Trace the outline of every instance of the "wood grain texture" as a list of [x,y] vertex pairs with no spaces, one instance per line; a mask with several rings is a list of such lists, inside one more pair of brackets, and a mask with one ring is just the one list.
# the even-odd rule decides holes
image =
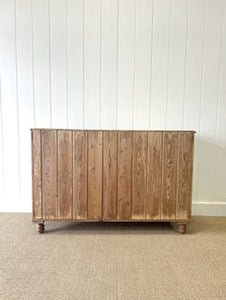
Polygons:
[[42,218],[42,176],[41,172],[42,168],[41,161],[41,135],[39,130],[35,130],[31,132],[32,138],[32,177],[33,207],[33,218]]
[[173,221],[183,224],[190,220],[191,213],[194,132],[184,131],[112,131],[90,130],[74,130],[36,129],[32,131],[33,203],[33,220],[40,221],[68,220],[89,221],[110,221],[114,222],[121,221]]
[[88,219],[102,219],[102,131],[89,131],[88,134]]
[[147,163],[147,193],[146,216],[147,219],[160,219],[161,217],[162,191],[162,161],[163,157],[162,154],[162,150],[163,144],[162,146],[163,132],[148,132],[148,151],[147,156],[148,154]]
[[147,147],[147,132],[133,132],[133,154],[132,177],[132,219],[145,219],[146,211],[146,207],[147,185]]
[[73,219],[87,219],[87,131],[74,131],[73,134]]
[[163,200],[162,207],[161,218],[167,218],[170,220],[176,218],[176,208],[177,186],[177,171],[178,149],[178,132],[164,132],[163,143]]
[[116,208],[117,210],[117,169],[118,143],[117,138],[118,140],[117,132],[110,131],[103,133],[103,219],[116,219],[117,213]]
[[178,135],[179,146],[178,151],[179,149],[178,156],[178,180],[177,193],[176,216],[177,219],[186,219],[191,217],[191,211],[190,206],[192,194],[192,184],[193,162],[193,143],[194,135],[191,133],[185,133],[179,132]]
[[131,215],[132,185],[132,132],[128,132],[119,132],[118,135],[118,190],[117,213],[117,219],[123,220],[124,219],[131,219]]
[[59,130],[58,133],[58,190],[58,218],[63,219],[72,218],[72,131],[67,131]]
[[57,135],[56,130],[43,130],[42,133],[42,178],[43,200],[42,198],[43,204],[43,218],[48,219],[53,219],[57,218]]

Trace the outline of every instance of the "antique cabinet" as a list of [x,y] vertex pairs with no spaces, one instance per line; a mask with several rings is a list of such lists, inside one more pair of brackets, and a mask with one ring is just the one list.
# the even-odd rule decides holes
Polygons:
[[32,147],[32,174],[33,196],[33,221],[37,223],[37,232],[44,233],[44,222],[48,221],[117,222],[129,221],[162,222],[177,222],[179,233],[185,233],[186,225],[191,218],[192,181],[193,161],[194,131],[135,131],[105,130],[74,130],[52,129],[31,129]]

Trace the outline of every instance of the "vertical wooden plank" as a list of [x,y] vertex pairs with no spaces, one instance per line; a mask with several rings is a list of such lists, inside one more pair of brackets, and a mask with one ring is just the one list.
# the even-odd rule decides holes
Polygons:
[[39,128],[48,128],[51,124],[50,115],[51,117],[50,106],[50,57],[49,24],[49,8],[48,1],[42,0],[34,0],[33,3],[32,29],[33,39],[32,47],[34,80],[34,90],[35,120],[36,121],[35,125]]
[[117,212],[117,219],[122,220],[124,219],[127,220],[131,219],[131,212],[132,204],[131,206],[132,194],[132,138],[132,132],[124,131],[118,133],[118,189]]
[[118,20],[118,0],[106,0],[101,2],[101,127],[108,129],[116,128],[116,122],[117,118],[116,114],[117,102],[116,104],[117,94],[117,42]]
[[171,5],[171,1],[159,0],[154,2],[154,8],[153,31],[153,41],[152,64],[151,89],[151,96],[150,119],[150,125],[152,129],[166,129],[167,102],[167,96],[168,74],[169,51],[170,31],[170,21]]
[[49,0],[50,6],[50,57],[51,61],[50,65],[51,69],[51,102],[52,128],[67,128],[68,120],[68,108],[67,87],[67,51],[66,28],[66,8],[65,1],[59,0]]
[[134,41],[135,19],[135,0],[120,0],[119,3],[119,17],[118,50],[118,87],[117,110],[117,128],[131,129],[133,122],[133,95],[134,73]]
[[42,198],[43,204],[43,219],[53,219],[57,218],[57,134],[56,130],[43,130],[42,133],[42,188],[43,196],[42,194],[43,200]]
[[67,60],[68,82],[68,128],[83,128],[83,98],[84,94],[83,85],[83,63],[84,65],[83,56],[83,36],[84,32],[83,21],[83,16],[84,0],[67,0],[67,53]]
[[73,219],[87,219],[87,179],[88,181],[87,172],[87,131],[73,131]]
[[192,185],[193,158],[193,148],[194,134],[191,132],[179,132],[178,135],[178,164],[179,162],[178,169],[178,175],[177,173],[178,180],[177,193],[176,216],[177,219],[185,219],[190,218],[191,210]]
[[32,130],[31,132],[32,148],[32,183],[33,203],[33,218],[37,219],[42,218],[42,180],[41,167],[42,169],[41,160],[41,135],[40,130]]
[[163,143],[163,153],[164,151],[163,158],[163,202],[161,215],[161,219],[175,219],[176,215],[176,207],[177,185],[177,172],[178,150],[178,132],[164,132]]
[[146,211],[147,181],[146,183],[147,163],[147,132],[133,132],[133,155],[132,178],[132,219],[145,219]]
[[148,132],[148,141],[147,164],[147,194],[146,217],[148,219],[161,219],[161,215],[162,195],[163,197],[162,188],[162,162],[163,158],[162,153],[163,147],[162,143],[163,139],[163,132]]
[[60,130],[58,132],[58,177],[57,175],[58,183],[58,219],[72,219],[72,131]]
[[117,158],[118,150],[117,131],[109,131],[104,133],[103,140],[103,218],[112,220],[116,219],[117,197]]
[[88,219],[93,220],[97,219],[97,220],[102,218],[102,131],[89,131],[88,134]]
[[85,0],[84,3],[84,48],[84,72],[84,84],[85,92],[84,96],[85,106],[85,128],[100,128],[100,0]]

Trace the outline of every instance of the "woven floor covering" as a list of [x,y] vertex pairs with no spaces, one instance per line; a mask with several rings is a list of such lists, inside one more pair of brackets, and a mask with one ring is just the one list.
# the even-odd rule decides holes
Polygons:
[[35,230],[35,225],[31,220],[31,214],[1,213],[0,218],[0,299],[49,299],[118,300],[186,299],[190,300],[201,299],[226,299],[226,218],[206,217],[193,217],[192,221],[188,226],[187,234],[181,235],[175,231],[175,224],[163,223],[65,223],[47,222],[45,234],[38,234]]

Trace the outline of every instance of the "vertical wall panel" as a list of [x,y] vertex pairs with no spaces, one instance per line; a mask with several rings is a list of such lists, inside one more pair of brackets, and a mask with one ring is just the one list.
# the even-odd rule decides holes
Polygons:
[[57,194],[58,200],[58,219],[72,219],[72,131],[63,131],[59,130],[57,138],[58,143],[57,148],[58,146],[57,152],[58,160],[57,164],[58,174],[58,190]]
[[86,1],[80,0],[67,0],[67,39],[66,43],[67,53],[67,77],[68,99],[68,128],[83,128],[83,66],[84,68],[83,59],[83,37],[84,31],[83,24],[84,2]]
[[88,134],[88,219],[95,220],[102,218],[102,132],[98,131],[89,131]]
[[202,91],[203,60],[204,52],[205,27],[206,23],[206,0],[195,1],[197,0],[190,0],[188,8],[188,24],[187,47],[187,59],[185,79],[184,102],[184,107],[183,128],[189,130],[193,129],[197,131],[195,144],[196,144],[195,150],[194,161],[194,177],[193,196],[194,202],[198,200],[197,188],[198,156],[199,128]]
[[117,102],[117,72],[118,68],[117,63],[117,55],[118,35],[117,37],[118,29],[118,0],[105,0],[101,2],[101,88],[100,92],[101,102],[101,127],[106,129],[110,128],[111,129],[116,128],[116,122],[117,118],[116,114]]
[[120,129],[131,129],[133,124],[133,95],[134,73],[134,45],[135,16],[135,0],[120,0],[119,3],[119,27],[118,62],[118,89],[117,122],[117,127]]
[[85,131],[73,131],[73,156],[74,154],[73,161],[73,219],[87,219],[87,179],[86,181],[87,175],[87,132]]
[[100,128],[100,64],[100,0],[85,0],[84,25],[84,32],[85,36],[84,47],[85,45],[84,53],[85,73],[84,79],[85,93],[84,97],[85,105],[85,128]]
[[202,76],[204,44],[205,26],[205,0],[190,0],[188,7],[188,20],[187,53],[187,61],[185,79],[186,79],[185,83],[184,116],[183,128],[188,130],[192,129],[197,130],[199,129],[199,124],[200,104],[202,84]]
[[154,0],[140,0],[136,2],[136,17],[135,40],[135,49],[134,58],[135,62],[134,69],[134,83],[133,90],[134,111],[134,115],[133,124],[134,128],[143,130],[148,129],[149,123],[149,116],[150,94],[150,83],[152,51],[153,19],[153,10]]
[[217,171],[213,179],[214,184],[213,201],[217,201],[222,203],[225,202],[225,198],[222,197],[222,195],[226,195],[226,184],[225,186],[226,178],[226,133],[226,89],[226,83],[225,85],[226,79],[226,1],[224,1],[224,6],[222,12],[224,18],[222,24],[221,46],[220,67],[219,74],[220,78],[219,82],[218,101],[218,114],[217,118],[216,139],[216,153],[215,157],[216,169]]
[[43,171],[42,178],[45,178],[45,181],[42,181],[42,189],[43,193],[42,196],[43,214],[43,218],[48,219],[52,219],[57,218],[57,160],[57,130],[48,130],[46,131],[42,131],[42,138],[41,136],[42,144],[42,173]]
[[[5,167],[4,158],[4,153],[3,130],[3,126],[2,109],[2,103],[1,86],[1,75],[0,77],[0,163],[1,167],[0,174],[0,197],[1,199],[5,199],[5,180],[4,171]],[[3,201],[1,201],[0,207],[0,211],[2,211],[3,207]]]
[[[21,1],[15,1],[16,5],[16,37],[17,45],[16,46],[17,62],[18,97],[18,126],[19,145],[20,157],[21,199],[21,206],[26,207],[31,207],[30,197],[31,195],[31,178],[26,175],[30,173],[31,167],[31,162],[27,157],[31,157],[30,136],[30,128],[34,127],[33,86],[32,54],[32,2],[29,0],[23,0]],[[21,180],[24,178],[28,180]]]
[[34,88],[35,120],[35,126],[40,127],[46,128],[50,127],[51,123],[50,113],[50,61],[49,28],[49,8],[48,1],[44,0],[33,0],[33,24],[32,28],[33,32],[33,56],[34,78]]
[[17,70],[16,39],[16,23],[15,25],[16,18],[15,1],[0,1],[0,66],[1,92],[1,100],[2,128],[4,159],[4,174],[5,196],[5,201],[1,203],[1,208],[3,211],[7,210],[11,207],[17,211],[21,211],[20,204],[20,160],[18,133],[19,124],[18,113],[18,93]]
[[216,140],[217,110],[218,112],[218,97],[220,74],[220,59],[221,47],[222,17],[223,1],[211,1],[207,0],[207,8],[206,23],[205,48],[204,58],[202,95],[200,122],[200,135],[201,135],[198,147],[199,154],[198,171],[198,198],[203,201],[211,195],[213,195],[214,190],[213,179],[218,171],[215,165],[216,150],[214,144]]
[[67,116],[68,111],[67,106],[68,106],[67,89],[67,55],[66,32],[66,0],[50,0],[50,9],[49,13],[50,21],[50,49],[51,85],[51,103],[52,125],[53,128],[67,128],[68,114]]
[[151,94],[150,121],[151,129],[166,129],[167,102],[167,93],[168,75],[169,53],[170,32],[171,10],[171,1],[160,0],[154,2],[153,37],[152,69]]
[[145,219],[146,213],[146,208],[147,186],[147,132],[134,132],[133,135],[133,147],[132,145],[133,153],[132,178],[132,219]]
[[[226,29],[226,0],[172,0],[168,1],[160,0],[77,0],[32,0],[0,1],[0,35],[1,125],[0,158],[1,166],[0,184],[1,194],[0,211],[31,211],[31,201],[30,142],[30,127],[46,128],[53,127],[116,129],[114,128],[137,129],[162,129],[167,128],[197,130],[194,161],[193,202],[225,203],[225,164],[226,158],[225,147],[226,143],[225,132],[226,128],[225,117],[226,105],[225,101]],[[12,190],[12,180],[15,186]]]
[[147,158],[148,162],[147,169],[147,192],[146,215],[146,219],[160,219],[161,215],[162,197],[162,168],[163,152],[162,154],[163,148],[163,132],[148,132],[148,143]]
[[122,132],[124,131],[118,133],[118,188],[117,211],[117,219],[124,219],[126,220],[131,219],[132,197],[132,180],[131,176],[132,172],[132,147],[133,143],[132,132]]
[[170,35],[169,50],[169,61],[168,80],[167,95],[168,99],[167,106],[167,129],[172,129],[177,130],[178,128],[182,128],[183,118],[184,91],[185,77],[187,52],[187,22],[188,4],[188,0],[172,0],[171,13]]
[[113,131],[107,131],[103,133],[103,219],[116,219],[117,213],[117,184],[118,172],[117,168],[118,156],[118,136],[117,132]]

